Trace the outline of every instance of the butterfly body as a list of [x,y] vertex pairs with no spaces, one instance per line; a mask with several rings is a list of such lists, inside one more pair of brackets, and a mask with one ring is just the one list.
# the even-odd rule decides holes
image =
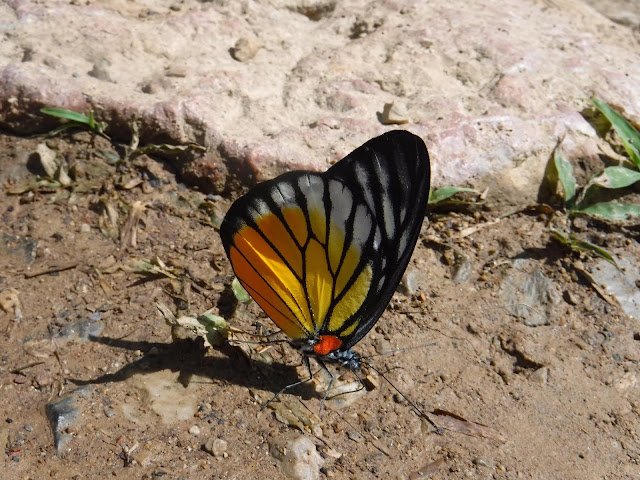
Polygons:
[[292,346],[298,350],[304,357],[312,357],[324,362],[338,364],[347,369],[354,371],[359,371],[361,364],[361,356],[351,348],[345,349],[341,349],[342,341],[337,337],[330,335],[322,335],[318,338],[312,338],[297,342],[290,342]]
[[300,171],[289,172],[258,185],[234,202],[221,225],[220,235],[236,276],[244,287],[305,358],[314,357],[320,362],[336,363],[352,370],[359,370],[361,358],[352,348],[378,321],[400,281],[415,246],[426,211],[430,180],[429,158],[426,147],[420,138],[406,131],[392,131],[370,140],[323,173]]

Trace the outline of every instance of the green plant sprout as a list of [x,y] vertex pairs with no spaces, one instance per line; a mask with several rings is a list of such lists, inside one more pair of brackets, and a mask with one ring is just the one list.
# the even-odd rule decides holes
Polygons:
[[[640,180],[640,134],[626,119],[601,100],[594,98],[591,102],[606,118],[620,139],[629,158],[620,165],[607,167],[600,172],[592,176],[584,187],[580,188],[577,184],[571,163],[564,157],[558,145],[554,151],[547,170],[546,179],[562,199],[564,208],[569,216],[580,214],[611,220],[627,220],[640,214],[640,204],[615,201],[598,201],[602,189],[612,191],[630,187]],[[573,250],[590,252],[604,259],[619,268],[613,256],[603,248],[579,239],[572,233],[552,228],[552,237]]]
[[429,192],[428,204],[433,205],[441,203],[459,193],[466,192],[474,193],[479,195],[479,192],[474,189],[465,187],[451,186],[446,186],[438,189],[434,191],[433,190]]
[[571,163],[564,157],[557,146],[554,151],[550,167],[547,172],[547,179],[551,185],[560,185],[559,193],[564,202],[564,207],[570,215],[583,214],[600,217],[611,220],[624,220],[640,215],[640,204],[612,201],[598,202],[598,189],[616,190],[629,187],[640,180],[640,157],[638,149],[640,145],[640,135],[635,128],[616,112],[603,102],[597,99],[593,99],[593,103],[607,118],[622,141],[630,160],[626,165],[607,167],[602,171],[592,177],[582,189],[578,188]]
[[89,110],[88,115],[61,108],[53,107],[46,107],[39,110],[44,114],[66,120],[66,122],[49,132],[46,136],[54,136],[63,131],[73,128],[77,128],[90,131],[105,138],[110,141],[110,137],[104,133],[104,131],[108,125],[104,122],[100,122],[96,121],[92,109]]

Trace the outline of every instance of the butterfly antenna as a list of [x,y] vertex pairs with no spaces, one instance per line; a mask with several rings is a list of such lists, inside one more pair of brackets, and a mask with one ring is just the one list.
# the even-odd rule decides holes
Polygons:
[[251,344],[266,345],[270,345],[284,343],[288,343],[286,339],[268,340],[260,340],[262,341],[255,340],[233,339],[228,339],[227,341],[230,345],[237,344]]
[[[368,359],[380,356],[391,355],[395,353],[424,348],[425,347],[433,346],[437,345],[437,342],[430,343],[411,347],[398,348],[367,356],[361,356],[361,359]],[[371,365],[368,363],[364,363],[368,366]],[[376,369],[372,367],[374,370]]]
[[443,428],[436,425],[423,410],[418,407],[417,404],[412,401],[391,382],[380,370],[376,368],[368,362],[362,362],[362,363],[376,372],[408,403],[409,403],[418,414],[421,417],[428,421],[435,429],[436,433],[440,434],[440,435],[444,433]]

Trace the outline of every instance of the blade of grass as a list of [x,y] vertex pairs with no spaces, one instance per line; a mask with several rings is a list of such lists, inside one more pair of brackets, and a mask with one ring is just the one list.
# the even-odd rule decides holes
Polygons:
[[40,110],[42,113],[59,118],[65,119],[84,124],[92,128],[91,125],[91,118],[81,113],[60,108],[49,107],[45,107]]
[[478,194],[479,192],[471,188],[452,186],[446,186],[431,192],[430,191],[428,203],[431,204],[435,204],[443,201],[461,192],[470,192]]
[[598,98],[593,98],[592,102],[605,116],[611,123],[613,127],[622,140],[625,149],[636,168],[640,170],[640,135],[636,129],[621,115],[607,104]]
[[551,234],[554,239],[573,250],[580,251],[590,252],[612,264],[616,269],[621,270],[613,256],[608,251],[589,242],[581,240],[576,237],[572,234],[567,235],[564,231],[556,229],[551,229]]

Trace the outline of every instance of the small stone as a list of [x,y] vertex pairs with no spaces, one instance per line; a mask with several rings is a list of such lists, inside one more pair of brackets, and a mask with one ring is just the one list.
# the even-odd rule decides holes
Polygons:
[[546,367],[541,367],[530,374],[529,379],[532,383],[537,383],[535,384],[543,385],[547,383],[549,369]]
[[466,282],[469,278],[473,270],[474,265],[472,260],[470,256],[458,249],[454,249],[454,262],[452,276],[453,281],[458,284]]
[[26,431],[31,432],[33,431],[33,427],[29,424],[26,424],[24,427],[24,428]]
[[401,281],[401,287],[404,294],[408,296],[413,295],[417,292],[419,280],[417,272],[413,269],[408,269],[404,274]]
[[92,230],[91,229],[90,225],[86,223],[82,223],[80,226],[80,232],[84,233],[88,233]]
[[318,480],[320,477],[320,471],[324,464],[324,460],[318,452],[314,443],[308,437],[302,436],[294,438],[273,438],[269,440],[269,452],[271,456],[278,460],[283,474],[287,478],[301,480]]
[[373,375],[370,372],[363,380],[364,385],[367,390],[370,391],[374,390],[379,388],[379,381],[378,377]]
[[102,58],[95,62],[92,68],[88,73],[88,75],[95,78],[106,82],[115,83],[111,77],[109,72],[109,68],[112,64],[106,59]]
[[212,455],[217,458],[226,457],[228,456],[226,451],[228,446],[227,442],[225,440],[217,438],[209,438],[203,447],[204,450]]
[[13,382],[17,384],[23,384],[27,382],[29,378],[22,374],[16,374],[13,379]]
[[490,467],[490,463],[485,459],[478,457],[477,457],[472,460],[472,461],[474,465],[485,467]]
[[236,42],[235,46],[231,49],[230,53],[234,59],[240,62],[245,62],[253,58],[258,52],[262,46],[262,43],[258,40],[254,38],[242,37]]
[[198,436],[201,432],[200,428],[196,425],[194,425],[189,429],[189,433],[195,436]]
[[410,121],[408,116],[406,107],[404,105],[393,103],[386,103],[381,114],[379,114],[379,120],[382,124],[386,125],[399,124],[405,124]]
[[108,418],[110,418],[114,416],[116,412],[114,408],[110,406],[105,406],[103,410],[104,415]]
[[140,465],[140,466],[145,467],[150,465],[151,463],[152,456],[150,451],[146,450],[141,450],[143,451],[137,452],[131,457]]
[[576,294],[570,291],[565,291],[564,296],[563,296],[566,302],[571,305],[575,306],[579,304],[580,300]]

